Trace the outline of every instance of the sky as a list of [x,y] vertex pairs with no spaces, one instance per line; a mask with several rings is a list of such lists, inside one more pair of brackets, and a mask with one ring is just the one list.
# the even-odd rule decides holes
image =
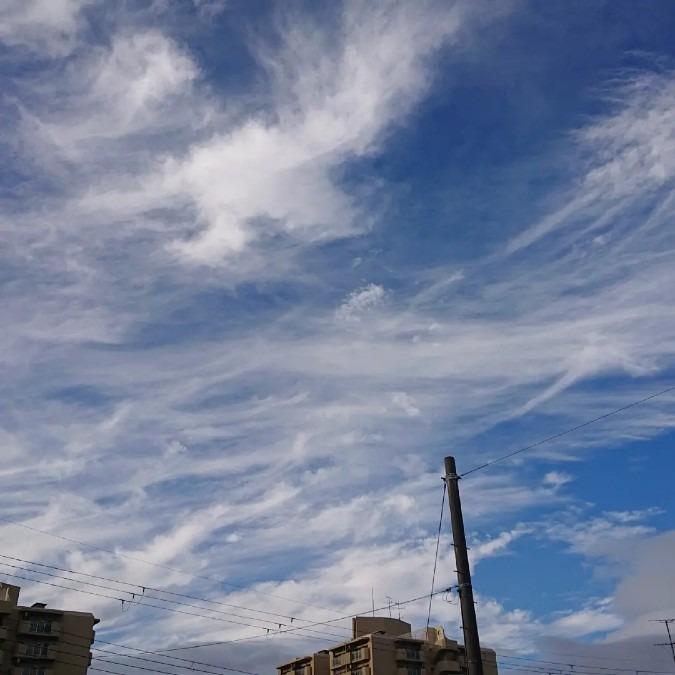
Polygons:
[[[129,675],[145,667],[178,674],[193,668],[270,673],[286,658],[324,648],[348,636],[350,615],[376,608],[424,627],[430,593],[441,509],[443,456],[455,455],[460,473],[675,386],[675,5],[658,0],[474,1],[395,0],[279,3],[257,0],[4,0],[0,10],[0,580],[22,586],[22,600],[93,612],[100,620],[93,668]],[[669,392],[467,476],[460,481],[482,642],[497,651],[503,671],[537,672],[573,663],[579,673],[673,671],[661,618],[675,617],[674,392]],[[435,589],[456,583],[447,506],[441,532]],[[453,593],[434,596],[430,621],[460,637],[458,599]]]

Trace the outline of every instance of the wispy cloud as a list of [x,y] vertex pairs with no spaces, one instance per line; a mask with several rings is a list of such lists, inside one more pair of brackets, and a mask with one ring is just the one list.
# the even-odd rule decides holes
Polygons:
[[544,483],[551,486],[555,488],[560,487],[572,481],[573,477],[569,474],[564,472],[556,471],[552,471],[544,474]]
[[[562,207],[494,247],[503,253],[421,273],[414,262],[382,279],[364,264],[352,268],[353,251],[337,250],[347,239],[358,249],[383,216],[346,177],[354,161],[376,158],[432,91],[438,54],[451,59],[457,39],[472,26],[467,7],[430,3],[347,3],[329,17],[291,14],[253,44],[255,92],[231,99],[210,81],[197,55],[166,25],[126,17],[96,46],[81,37],[84,3],[52,3],[44,14],[35,2],[9,5],[0,36],[12,50],[21,43],[53,57],[39,77],[30,68],[6,105],[13,114],[1,140],[17,154],[0,217],[4,241],[0,355],[3,426],[0,504],[11,518],[155,563],[220,577],[251,589],[216,596],[261,606],[254,589],[356,612],[374,584],[381,597],[405,586],[407,595],[427,593],[430,579],[412,571],[427,568],[435,545],[429,524],[437,520],[441,448],[451,448],[466,466],[525,437],[519,421],[532,421],[527,438],[544,426],[573,424],[640,397],[673,365],[675,350],[674,285],[670,146],[675,80],[670,72],[634,78],[617,89],[620,99],[576,134],[572,160],[583,178],[555,188]],[[511,473],[477,474],[464,500],[470,518],[493,518],[501,533],[479,545],[478,556],[496,556],[526,532],[506,521],[533,507],[560,505],[567,473],[549,467],[533,484]],[[59,561],[91,573],[213,592],[210,582],[92,551],[72,551],[59,539],[19,537],[16,528],[2,524],[1,537],[27,558]],[[673,424],[664,400],[540,451],[575,459],[597,444],[656,435]],[[546,535],[588,555],[599,535],[645,536],[650,526],[615,513],[581,527],[563,521]],[[543,629],[533,614],[483,598],[487,640],[528,640]],[[158,624],[167,640],[222,636],[223,627],[195,619],[180,625],[171,617]],[[560,634],[577,634],[601,609],[584,609],[559,620]],[[93,607],[121,632],[134,618],[112,601]],[[598,401],[593,385],[598,376],[621,376],[621,382]],[[440,605],[436,618],[458,623],[457,607]],[[65,592],[56,598],[86,609],[92,600]],[[24,65],[36,57],[20,49],[13,58]],[[424,607],[406,610],[411,619],[424,620]],[[266,600],[271,608],[288,611],[288,603]],[[299,605],[298,617],[317,615]]]
[[27,47],[33,50],[57,56],[67,54],[74,46],[78,32],[82,27],[82,10],[89,5],[95,4],[96,0],[8,0],[0,10],[0,39],[6,44],[13,46]]

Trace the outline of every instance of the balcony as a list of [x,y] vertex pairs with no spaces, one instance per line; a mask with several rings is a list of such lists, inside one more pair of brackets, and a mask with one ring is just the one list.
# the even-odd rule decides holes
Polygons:
[[58,638],[60,635],[60,624],[56,622],[48,622],[25,620],[18,623],[17,633],[19,634]]
[[47,644],[30,644],[19,643],[15,649],[14,656],[24,659],[49,660],[55,660],[57,656],[57,649],[54,647]]
[[413,666],[407,667],[398,666],[396,670],[396,675],[426,675],[426,670],[417,666]]
[[370,658],[370,647],[360,647],[359,649],[355,650],[351,653],[351,662],[353,663],[361,661],[368,661]]
[[423,659],[423,655],[421,650],[413,649],[399,648],[395,650],[395,657],[397,661],[402,661],[421,662]]
[[6,627],[0,627],[0,641],[2,640],[6,640],[8,637],[8,631]]
[[459,673],[461,669],[459,662],[448,657],[444,657],[435,663],[433,669],[433,675],[439,675],[447,673]]
[[[15,666],[11,671],[11,675],[23,675],[24,671],[24,666]],[[41,669],[41,671],[45,675],[53,675],[53,670],[50,668]]]
[[351,661],[351,657],[350,652],[345,652],[333,656],[331,660],[331,668],[337,668],[349,664]]

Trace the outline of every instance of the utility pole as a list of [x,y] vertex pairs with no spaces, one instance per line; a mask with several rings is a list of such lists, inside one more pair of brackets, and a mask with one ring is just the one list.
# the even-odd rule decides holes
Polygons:
[[668,636],[668,643],[655,643],[655,646],[669,646],[674,660],[675,662],[675,642],[673,641],[670,629],[670,624],[675,623],[675,619],[663,619],[651,620],[654,622],[664,623]]
[[469,563],[458,483],[459,478],[454,457],[447,456],[445,460],[445,480],[448,492],[448,498],[451,520],[454,545],[463,632],[465,647],[465,653],[468,675],[483,675],[483,667]]

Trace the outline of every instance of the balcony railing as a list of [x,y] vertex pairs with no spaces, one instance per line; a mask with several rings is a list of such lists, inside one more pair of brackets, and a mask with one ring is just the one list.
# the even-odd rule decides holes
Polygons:
[[351,661],[352,663],[360,661],[366,661],[370,659],[370,647],[360,647],[360,648],[351,652]]
[[396,648],[396,660],[412,661],[419,662],[423,660],[423,655],[421,650],[417,650],[401,648]]
[[56,648],[48,645],[36,644],[27,644],[21,643],[16,646],[14,655],[17,657],[29,659],[50,660],[55,660],[57,652]]
[[59,637],[60,631],[60,624],[56,622],[45,622],[26,620],[20,622],[17,629],[17,633],[22,634],[37,635],[47,637]]
[[331,660],[331,667],[334,668],[342,666],[350,663],[351,659],[350,652],[345,652],[338,655],[333,656]]
[[443,658],[436,662],[433,667],[433,671],[434,675],[441,675],[447,673],[458,673],[462,670],[459,662],[455,660],[448,658]]

